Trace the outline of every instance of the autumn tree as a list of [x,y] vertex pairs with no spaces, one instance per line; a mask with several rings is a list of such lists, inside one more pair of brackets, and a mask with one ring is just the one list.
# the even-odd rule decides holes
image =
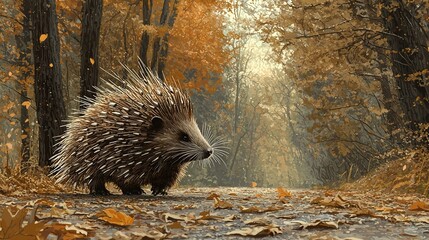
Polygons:
[[413,130],[418,130],[420,124],[425,124],[429,123],[429,83],[428,78],[429,74],[428,31],[426,20],[427,3],[422,1],[414,2],[400,0],[396,1],[387,0],[385,1],[373,1],[379,4],[384,27],[387,33],[386,36],[390,49],[390,61],[392,64],[392,70],[397,83],[400,101],[408,127]]
[[[276,14],[261,16],[259,22],[264,40],[273,46],[276,60],[284,66],[284,72],[289,77],[290,85],[296,93],[296,108],[303,115],[303,119],[298,115],[293,116],[302,120],[294,119],[295,125],[294,129],[302,129],[304,126],[309,133],[306,138],[295,141],[296,147],[303,148],[310,145],[314,151],[308,152],[313,159],[313,172],[323,182],[335,181],[339,179],[347,180],[362,175],[381,162],[372,160],[394,143],[389,141],[388,129],[382,121],[389,110],[383,103],[386,99],[381,90],[381,80],[384,76],[385,85],[390,91],[392,75],[381,71],[388,64],[382,63],[381,50],[386,47],[385,35],[379,23],[371,19],[361,11],[357,12],[356,1],[338,1],[334,2],[320,1],[295,1],[287,2],[275,1],[264,5],[271,10],[263,11]],[[278,11],[273,11],[272,6],[278,6]]]
[[[99,44],[103,2],[102,0],[86,0],[83,5],[82,29],[81,32],[81,52],[80,83],[80,95],[82,99],[87,98],[95,98],[96,91],[95,87],[97,87],[99,83]],[[86,105],[81,102],[80,108],[84,109]]]
[[31,2],[31,13],[33,49],[34,64],[35,96],[37,111],[37,116],[39,127],[39,166],[48,166],[50,162],[49,160],[54,151],[54,138],[62,134],[64,130],[62,121],[66,118],[65,106],[63,97],[62,80],[60,60],[60,45],[58,35],[56,9],[55,1],[49,0],[37,0]]

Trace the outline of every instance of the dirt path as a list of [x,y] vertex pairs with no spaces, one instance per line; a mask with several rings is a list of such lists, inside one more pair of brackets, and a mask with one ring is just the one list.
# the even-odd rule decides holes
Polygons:
[[[429,212],[428,199],[404,195],[329,191],[301,190],[288,191],[283,189],[251,188],[181,188],[171,191],[168,196],[125,196],[117,195],[106,197],[97,197],[81,194],[14,196],[0,196],[0,204],[2,211],[2,232],[11,235],[13,230],[21,234],[33,230],[33,234],[52,239],[56,239],[55,235],[68,239],[78,238],[85,239],[159,239],[163,238],[216,239],[224,239],[249,238],[253,236],[265,236],[272,235],[276,239],[429,239]],[[5,220],[19,226],[20,217],[26,220],[23,225],[14,229],[5,225]],[[9,212],[16,213],[23,205],[27,209],[25,213],[19,212],[15,217],[9,216]],[[32,222],[32,219],[42,223],[38,225]]]

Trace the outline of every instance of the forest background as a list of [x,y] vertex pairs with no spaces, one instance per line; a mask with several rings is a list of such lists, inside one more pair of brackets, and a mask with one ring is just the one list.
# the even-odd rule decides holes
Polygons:
[[[229,139],[229,154],[223,163],[210,166],[192,164],[181,184],[205,186],[231,185],[236,186],[273,186],[304,187],[351,182],[369,173],[370,183],[393,189],[413,189],[428,195],[429,175],[428,133],[429,129],[429,48],[428,1],[364,0],[291,0],[246,1],[242,0],[146,0],[124,1],[96,0],[79,1],[29,0],[2,0],[0,7],[0,152],[2,174],[18,173],[29,174],[48,169],[56,137],[64,131],[63,122],[79,105],[76,97],[93,95],[93,86],[102,85],[108,74],[100,69],[112,70],[126,78],[120,63],[136,68],[138,57],[162,78],[178,80],[191,93],[198,122],[208,124],[215,132]],[[377,182],[371,177],[378,176]]]

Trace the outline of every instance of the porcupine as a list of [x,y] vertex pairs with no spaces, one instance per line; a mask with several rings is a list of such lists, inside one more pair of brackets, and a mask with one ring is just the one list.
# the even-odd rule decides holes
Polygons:
[[109,80],[107,88],[97,88],[97,95],[94,99],[88,98],[82,99],[86,105],[86,109],[70,119],[66,125],[67,129],[58,142],[56,151],[52,159],[53,168],[51,175],[55,177],[59,183],[89,186],[90,193],[98,195],[107,195],[111,193],[105,187],[105,182],[112,182],[120,188],[123,194],[130,195],[145,193],[140,186],[151,184],[152,195],[165,194],[182,176],[189,162],[206,159],[218,161],[226,154],[224,142],[219,137],[215,137],[210,133],[207,139],[202,135],[193,114],[192,104],[188,93],[180,89],[177,84],[169,85],[163,82],[140,63],[140,68],[138,72],[123,65],[128,75],[128,79],[121,79],[116,73],[109,74],[126,86],[121,87]]

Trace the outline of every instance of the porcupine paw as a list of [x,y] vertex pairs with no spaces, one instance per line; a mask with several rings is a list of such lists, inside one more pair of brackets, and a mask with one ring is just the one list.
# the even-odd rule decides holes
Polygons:
[[156,196],[157,195],[161,194],[162,195],[166,195],[168,194],[165,188],[160,187],[156,186],[152,186],[151,191],[152,191],[152,195]]
[[89,183],[90,194],[95,195],[99,195],[104,196],[111,195],[111,193],[107,190],[105,186],[105,182],[101,180],[94,180],[96,181],[92,181],[90,185]]

